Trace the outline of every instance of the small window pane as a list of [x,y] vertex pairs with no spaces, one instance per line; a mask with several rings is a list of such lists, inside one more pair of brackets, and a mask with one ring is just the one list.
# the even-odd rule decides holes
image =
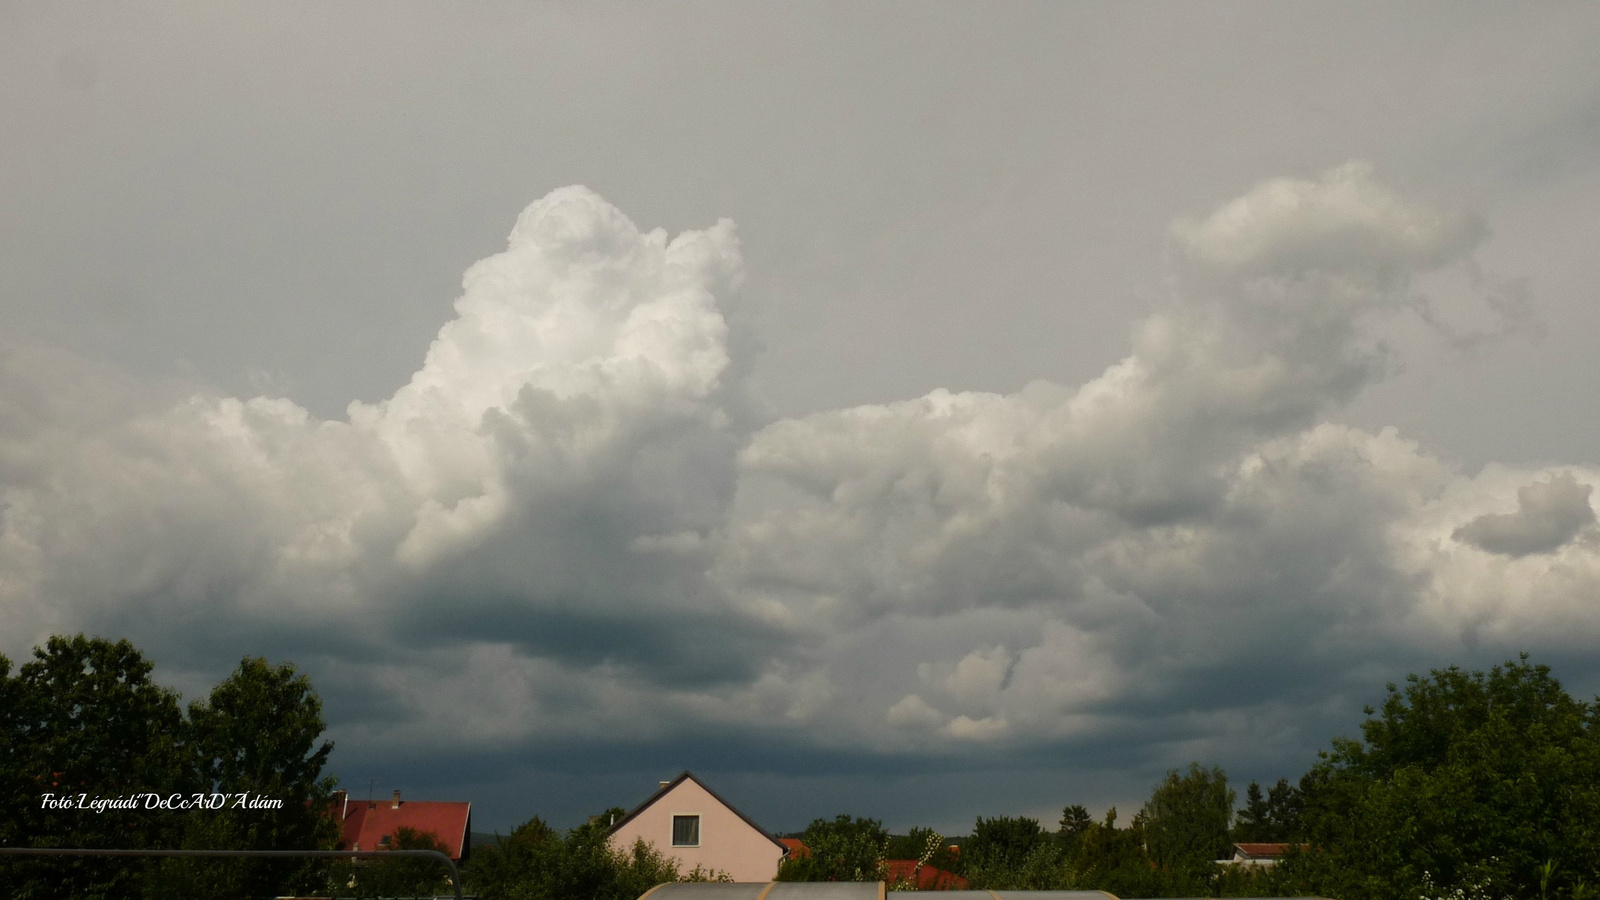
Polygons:
[[697,815],[673,816],[673,846],[698,846],[700,817]]

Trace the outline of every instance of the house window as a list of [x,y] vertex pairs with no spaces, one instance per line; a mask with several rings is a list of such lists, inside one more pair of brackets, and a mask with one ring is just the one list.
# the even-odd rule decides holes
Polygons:
[[379,846],[382,848],[387,848],[391,846],[391,835],[383,835],[380,839]]
[[673,820],[673,837],[672,844],[676,847],[690,847],[699,846],[700,840],[700,817],[696,815],[674,815]]

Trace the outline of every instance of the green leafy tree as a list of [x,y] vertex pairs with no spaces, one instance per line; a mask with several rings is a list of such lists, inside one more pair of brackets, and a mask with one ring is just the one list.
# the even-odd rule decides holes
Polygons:
[[1120,897],[1158,897],[1166,895],[1164,883],[1152,865],[1145,847],[1145,827],[1142,815],[1136,815],[1128,829],[1116,827],[1117,811],[1113,806],[1108,811],[1103,821],[1092,823],[1079,838],[1075,861],[1078,873],[1075,888],[1103,890]]
[[[345,869],[350,875],[342,886],[360,898],[429,898],[452,891],[448,869],[435,858],[399,858],[362,861],[365,865],[352,865]],[[390,850],[432,850],[448,854],[448,847],[433,833],[402,826],[393,835]]]
[[1143,811],[1146,838],[1151,858],[1158,868],[1181,880],[1189,880],[1203,886],[1215,867],[1215,861],[1230,848],[1229,829],[1236,794],[1228,787],[1226,776],[1220,768],[1206,769],[1192,762],[1186,774],[1173,769],[1153,792]]
[[961,869],[973,887],[978,889],[1041,890],[1069,889],[1075,886],[1076,872],[1066,847],[1044,832],[1037,820],[1031,818],[1005,816],[988,819],[978,817],[973,836],[962,846]]
[[1037,819],[1001,816],[992,818],[978,817],[975,823],[973,835],[963,846],[963,860],[967,865],[985,864],[1000,868],[1018,868],[1033,850],[1048,841]]
[[484,900],[634,900],[655,885],[677,880],[728,881],[726,874],[698,869],[686,874],[679,874],[675,862],[642,840],[625,850],[614,850],[609,843],[609,823],[626,813],[617,807],[607,811],[592,822],[561,835],[537,817],[520,826],[497,844],[476,849],[463,874],[468,888]]
[[[319,699],[308,678],[286,663],[275,666],[260,658],[245,658],[234,672],[212,690],[208,698],[189,704],[186,732],[187,761],[202,789],[226,796],[223,808],[183,816],[183,846],[192,849],[333,849],[340,836],[336,822],[326,814],[335,780],[322,774],[333,745],[320,739],[325,727]],[[310,890],[326,881],[326,865],[300,860],[241,859],[237,860],[165,860],[158,868],[152,893],[206,900]],[[279,802],[277,808],[250,808],[248,801],[259,798]]]
[[[137,793],[187,793],[197,786],[184,763],[183,720],[175,693],[151,681],[152,664],[126,640],[115,642],[81,635],[51,638],[13,678],[5,675],[4,753],[5,809],[0,810],[0,837],[10,846],[147,848],[171,846],[179,822],[175,816],[136,811],[110,811],[99,814],[76,809],[41,809],[43,798],[121,798]],[[12,898],[75,898],[97,900],[138,897],[145,862],[105,858],[9,859],[0,862],[0,895]]]
[[833,820],[816,819],[803,831],[802,840],[810,851],[810,855],[783,861],[779,866],[777,881],[876,881],[884,878],[886,853],[890,837],[878,820],[840,815]]
[[906,835],[891,835],[885,850],[885,858],[895,860],[918,860],[924,865],[953,872],[957,857],[949,849],[949,845],[938,832],[931,828],[912,827]]
[[1306,885],[1329,896],[1361,896],[1384,900],[1407,900],[1457,891],[1520,897],[1581,892],[1600,882],[1600,733],[1595,706],[1571,698],[1545,666],[1530,665],[1526,656],[1483,673],[1450,668],[1408,678],[1404,689],[1391,684],[1379,710],[1368,709],[1360,740],[1340,739],[1303,780],[1305,829],[1315,849],[1285,864],[1303,876]]

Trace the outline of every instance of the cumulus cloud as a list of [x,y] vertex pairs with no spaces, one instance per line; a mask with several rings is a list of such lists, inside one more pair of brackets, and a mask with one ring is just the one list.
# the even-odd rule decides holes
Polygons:
[[424,755],[441,740],[515,750],[564,741],[669,742],[706,729],[849,752],[925,755],[1118,745],[1121,757],[1163,766],[1248,741],[1313,747],[1326,741],[1303,717],[1327,714],[1328,696],[1485,640],[1510,652],[1531,638],[1600,636],[1590,598],[1600,579],[1588,469],[1459,471],[1390,429],[1375,434],[1327,422],[1330,414],[1391,369],[1381,335],[1393,316],[1418,313],[1416,278],[1473,262],[1487,231],[1478,217],[1419,204],[1354,163],[1313,178],[1268,180],[1208,216],[1175,224],[1172,293],[1136,329],[1128,354],[1081,387],[1038,381],[1013,394],[954,392],[755,423],[725,311],[743,266],[731,222],[675,236],[643,230],[590,190],[565,187],[526,208],[502,251],[467,270],[460,299],[414,376],[392,396],[324,422],[283,397],[173,396],[40,347],[12,345],[0,357],[0,621],[13,655],[54,630],[125,633],[203,683],[246,652],[290,655],[320,678],[347,747],[406,744]]
[[1562,472],[1544,481],[1525,485],[1517,490],[1517,511],[1509,513],[1482,515],[1455,530],[1451,537],[1490,552],[1515,557],[1554,551],[1571,541],[1584,528],[1595,523],[1596,517],[1588,499],[1593,489],[1589,484],[1580,484],[1570,472]]

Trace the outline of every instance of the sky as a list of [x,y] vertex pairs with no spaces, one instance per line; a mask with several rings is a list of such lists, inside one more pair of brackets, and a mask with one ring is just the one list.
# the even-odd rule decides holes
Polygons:
[[293,662],[325,702],[335,772],[352,792],[474,802],[476,830],[505,830],[535,815],[565,827],[610,806],[631,807],[687,768],[772,832],[843,813],[964,834],[978,815],[1032,815],[1052,826],[1068,803],[1132,813],[1169,768],[1223,766],[1235,784],[1297,777],[1404,675],[1450,664],[1482,669],[1526,651],[1584,698],[1600,692],[1600,529],[1596,523],[1600,300],[1600,7],[1593,4],[862,4],[0,3],[0,650],[16,662],[56,632],[128,637],[157,663],[156,678],[196,698],[249,655]]

